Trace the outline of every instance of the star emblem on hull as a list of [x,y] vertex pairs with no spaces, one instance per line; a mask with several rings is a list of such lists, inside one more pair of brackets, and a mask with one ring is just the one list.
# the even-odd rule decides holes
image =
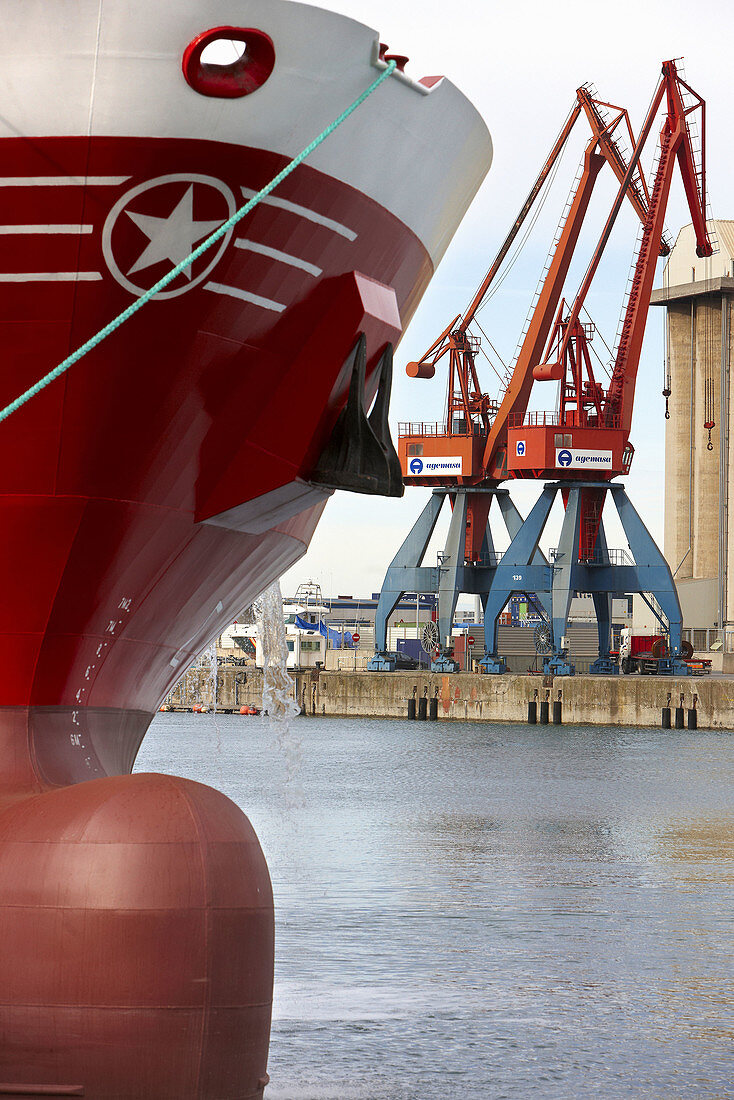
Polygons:
[[[118,282],[137,297],[141,296],[165,274],[186,259],[196,247],[234,213],[236,206],[234,196],[229,187],[214,177],[192,174],[174,174],[154,178],[129,190],[115,203],[106,220],[102,241],[104,255],[111,272]],[[230,229],[224,236],[192,264],[188,264],[171,284],[154,297],[159,300],[178,296],[197,285],[209,274],[228,244],[231,234]]]
[[[204,221],[195,221],[193,210],[194,185],[191,184],[168,218],[137,213],[127,208],[126,214],[150,241],[137,260],[127,272],[128,276],[165,260],[169,260],[172,266],[176,266],[188,256],[199,241],[207,237],[222,224],[222,220]],[[191,263],[182,270],[187,279],[191,280]]]

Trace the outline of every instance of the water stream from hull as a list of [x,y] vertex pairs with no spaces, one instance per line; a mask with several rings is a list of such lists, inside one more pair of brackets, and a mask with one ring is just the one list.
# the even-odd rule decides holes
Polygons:
[[217,711],[218,693],[218,673],[217,642],[216,637],[201,655],[201,666],[209,669],[209,677],[211,684],[211,708],[215,715]]
[[276,742],[285,765],[285,800],[287,809],[296,809],[306,804],[301,777],[303,758],[301,739],[292,727],[292,719],[301,713],[295,698],[295,685],[287,669],[288,650],[283,611],[283,602],[279,581],[275,581],[257,600],[255,605],[263,665],[262,718],[267,724]]

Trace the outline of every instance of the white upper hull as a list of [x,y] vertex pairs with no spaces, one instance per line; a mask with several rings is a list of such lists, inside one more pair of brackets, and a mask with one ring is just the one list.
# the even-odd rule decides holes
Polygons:
[[[271,150],[289,158],[297,154],[374,80],[385,65],[378,61],[378,33],[347,17],[287,0],[69,0],[0,0],[3,30],[0,52],[4,91],[0,136],[132,136],[204,139]],[[368,195],[412,229],[437,265],[491,163],[492,145],[485,123],[467,99],[446,78],[429,90],[396,72],[306,162]],[[275,66],[266,84],[240,99],[209,98],[196,92],[183,79],[181,64],[185,48],[201,33],[219,26],[255,28],[268,34],[275,44]]]

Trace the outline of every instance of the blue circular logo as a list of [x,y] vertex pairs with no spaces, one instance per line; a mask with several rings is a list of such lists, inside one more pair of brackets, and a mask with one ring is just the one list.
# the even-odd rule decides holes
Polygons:
[[570,451],[566,449],[559,451],[557,460],[559,465],[563,467],[569,467],[572,462],[572,455]]
[[416,475],[422,473],[423,469],[423,461],[419,458],[412,458],[409,464],[409,468],[411,473]]

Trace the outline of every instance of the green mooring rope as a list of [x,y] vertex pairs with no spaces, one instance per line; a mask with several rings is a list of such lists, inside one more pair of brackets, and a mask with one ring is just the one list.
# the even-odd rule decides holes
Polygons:
[[0,423],[6,419],[82,358],[131,317],[243,218],[265,197],[271,192],[356,110],[394,71],[397,62],[391,60],[380,76],[307,146],[280,171],[272,180],[171,270],[139,298],[75,351],[8,405],[0,411]]

